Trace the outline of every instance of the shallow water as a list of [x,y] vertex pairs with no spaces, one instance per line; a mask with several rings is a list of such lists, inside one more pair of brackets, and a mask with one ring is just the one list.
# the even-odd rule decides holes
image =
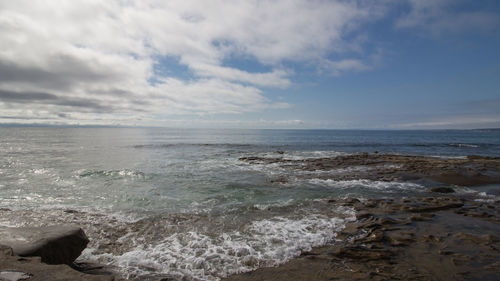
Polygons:
[[[83,226],[93,241],[82,257],[116,266],[124,276],[136,279],[145,279],[163,274],[180,278],[213,280],[230,274],[281,263],[312,247],[330,242],[346,221],[354,219],[352,210],[333,206],[321,199],[350,196],[358,198],[404,196],[423,193],[426,188],[419,183],[387,182],[362,180],[338,181],[321,179],[326,174],[347,173],[366,168],[361,166],[329,171],[305,171],[283,165],[240,162],[239,157],[257,156],[290,159],[302,159],[328,157],[360,152],[373,152],[430,155],[438,157],[461,157],[472,155],[500,156],[500,132],[454,131],[344,131],[312,130],[210,130],[75,128],[0,128],[0,208],[10,208],[12,212],[3,212],[0,225],[42,225],[48,223],[77,223]],[[489,190],[480,190],[488,197]],[[463,192],[475,192],[472,188]]]

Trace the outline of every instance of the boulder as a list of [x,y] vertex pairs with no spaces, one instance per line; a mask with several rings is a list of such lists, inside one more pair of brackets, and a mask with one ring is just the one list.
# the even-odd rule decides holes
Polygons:
[[91,275],[76,271],[66,264],[51,265],[40,262],[40,257],[21,257],[12,255],[12,249],[4,245],[0,245],[0,280],[5,281],[21,281],[25,280],[32,281],[69,281],[125,281],[127,280],[108,275]]
[[12,248],[13,254],[19,256],[36,256],[41,257],[42,262],[50,264],[66,264],[70,265],[81,253],[85,248],[89,241],[83,230],[80,227],[72,225],[57,225],[59,226],[35,227],[24,227],[18,228],[4,227],[0,228],[0,245],[5,245]]

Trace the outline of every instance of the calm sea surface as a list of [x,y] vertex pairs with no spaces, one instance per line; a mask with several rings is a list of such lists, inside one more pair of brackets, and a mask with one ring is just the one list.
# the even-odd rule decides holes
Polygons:
[[[81,128],[0,128],[0,208],[11,208],[0,220],[0,225],[11,226],[74,223],[82,225],[92,240],[82,258],[112,265],[124,276],[141,281],[164,276],[181,279],[214,280],[230,274],[282,263],[310,248],[330,242],[346,221],[354,219],[352,209],[328,206],[322,199],[349,196],[360,198],[402,196],[424,193],[425,187],[415,183],[375,182],[364,180],[329,182],[312,179],[302,180],[298,175],[305,172],[276,165],[251,164],[237,159],[247,156],[278,157],[293,159],[329,157],[361,152],[393,153],[442,157],[463,157],[467,155],[500,156],[500,131],[362,131],[340,130],[252,130]],[[112,247],[102,242],[115,239]],[[287,183],[272,180],[287,177]],[[464,188],[464,192],[474,192],[478,190]],[[320,174],[330,171],[311,171]]]

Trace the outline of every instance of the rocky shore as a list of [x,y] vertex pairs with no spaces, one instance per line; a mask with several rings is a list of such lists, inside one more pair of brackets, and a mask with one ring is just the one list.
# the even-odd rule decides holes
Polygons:
[[[500,183],[500,158],[472,156],[457,159],[417,156],[365,153],[318,159],[286,159],[277,152],[277,157],[242,157],[241,161],[256,164],[274,164],[292,171],[304,171],[304,173],[286,173],[297,177],[330,180],[359,180],[415,182],[428,187],[428,191],[412,197],[367,199],[351,198],[333,198],[323,202],[333,208],[340,205],[353,208],[357,214],[357,221],[347,224],[345,229],[328,245],[316,248],[278,267],[261,268],[255,271],[229,276],[227,280],[472,280],[500,280],[500,201],[498,196],[487,196],[479,197],[475,194],[455,192],[457,186],[470,187]],[[79,226],[54,226],[33,228],[0,228],[0,280],[123,280],[109,274],[98,265],[74,264],[75,260],[90,241]],[[91,242],[97,254],[111,253],[120,254],[132,247],[124,247],[129,241],[118,239],[128,232],[140,233],[146,236],[164,233],[151,230],[162,226],[171,232],[182,231],[182,217],[168,224],[164,223],[165,218],[159,218],[159,222],[147,220],[112,227],[104,223],[95,229],[89,229],[90,236],[102,237]],[[63,210],[64,215],[78,218],[85,214],[72,210]],[[276,184],[286,183],[289,179],[282,177],[269,179]],[[493,187],[493,194],[500,195],[499,187]],[[12,212],[8,209],[0,209],[0,214]],[[176,276],[172,276],[161,280],[176,280]],[[100,231],[104,233],[100,236],[93,232]],[[326,170],[326,173],[309,173]],[[156,280],[152,277],[142,280]]]
[[[500,158],[477,156],[468,156],[464,158],[441,158],[425,156],[412,156],[392,154],[363,153],[348,155],[343,155],[335,157],[306,159],[297,160],[280,157],[243,157],[239,160],[253,164],[276,164],[283,168],[309,172],[320,171],[330,171],[322,175],[313,174],[315,178],[338,180],[355,180],[360,179],[390,181],[434,181],[438,183],[465,186],[475,186],[487,184],[500,183]],[[286,183],[288,179],[280,177],[270,181]],[[308,174],[303,174],[299,177],[307,178]]]
[[[328,171],[328,173],[312,175],[327,180],[355,180],[360,179],[384,181],[418,182],[431,187],[422,197],[400,198],[389,198],[361,200],[354,198],[328,200],[333,205],[353,206],[357,213],[357,221],[348,224],[342,233],[329,245],[314,249],[287,263],[277,267],[267,268],[228,277],[226,280],[386,280],[500,280],[500,201],[498,196],[480,198],[472,194],[455,194],[455,187],[468,187],[500,183],[500,158],[473,156],[455,159],[434,157],[360,153],[329,158],[295,160],[281,157],[242,157],[241,161],[256,164],[274,164],[286,169],[301,171]],[[286,183],[288,179],[283,177],[270,180],[279,183]],[[302,173],[296,177],[308,178],[309,173]],[[492,190],[494,194],[499,195],[498,187]]]
[[357,221],[349,224],[332,244],[322,247],[316,248],[287,263],[277,267],[259,269],[255,271],[228,277],[226,280],[347,280],[500,280],[500,217],[499,200],[483,202],[461,196],[445,196],[437,195],[433,197],[392,199],[373,199],[362,201],[355,199],[329,200],[333,204],[351,206],[357,210]]
[[79,227],[74,225],[57,225],[59,226],[35,227],[26,227],[16,228],[6,227],[0,228],[0,280],[5,281],[19,281],[17,280],[44,281],[48,280],[55,281],[63,280],[82,281],[86,280],[101,281],[114,281],[123,280],[110,275],[91,275],[80,271],[89,271],[91,268],[79,268],[74,262],[87,245],[89,241],[83,230]]
[[[230,276],[225,280],[419,280],[499,280],[500,273],[500,199],[478,199],[471,195],[453,195],[436,193],[431,197],[422,197],[391,199],[374,199],[360,200],[355,198],[331,199],[327,201],[332,207],[340,205],[354,208],[357,213],[357,221],[348,224],[330,245],[315,248],[288,262],[277,267],[261,268],[256,271]],[[36,257],[23,257],[14,255],[12,246],[0,246],[0,280],[123,280],[109,275],[91,275],[76,271],[71,263],[74,255],[67,256],[66,264],[51,265],[43,262],[39,251]],[[41,231],[47,233],[59,233],[59,243],[51,238],[38,239],[34,244],[41,245],[40,240],[48,241],[54,245],[59,244],[57,249],[80,249],[85,238],[76,227],[63,227],[61,232],[53,229]],[[9,243],[4,239],[13,231],[2,229],[3,244]],[[17,229],[14,233],[21,233],[27,229]],[[28,233],[36,235],[37,230],[32,229]],[[62,239],[60,233],[67,233],[66,238]],[[49,251],[45,255],[57,256]],[[43,246],[48,249],[54,250],[54,247]]]

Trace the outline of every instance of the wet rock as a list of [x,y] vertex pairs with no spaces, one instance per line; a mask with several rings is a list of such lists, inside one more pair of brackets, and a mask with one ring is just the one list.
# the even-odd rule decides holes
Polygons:
[[269,180],[270,183],[277,183],[284,184],[288,182],[288,179],[286,177],[282,176],[283,177],[280,177],[272,179]]
[[431,218],[420,215],[413,215],[415,216],[411,216],[410,219],[412,221],[426,221],[431,220]]
[[373,214],[366,212],[360,212],[356,214],[356,218],[359,220],[372,218],[373,216]]
[[368,201],[364,202],[364,206],[368,208],[375,208],[377,206],[377,202],[372,200],[366,200]]
[[351,204],[360,203],[360,200],[356,198],[347,198],[346,200],[345,198],[345,203]]
[[497,160],[500,158],[498,157],[481,156],[475,155],[469,155],[468,154],[467,159],[472,160]]
[[60,226],[36,227],[8,228],[9,227],[0,228],[0,244],[8,246],[12,248],[14,254],[20,256],[36,256],[41,257],[42,262],[50,264],[72,264],[74,260],[78,257],[89,242],[88,238],[80,227],[72,225],[58,225]]
[[431,242],[436,243],[441,242],[442,239],[441,238],[434,235],[430,235],[426,234],[428,235],[423,235],[423,241],[428,243]]
[[358,246],[348,247],[342,248],[330,254],[338,258],[344,258],[367,261],[372,260],[378,260],[389,259],[395,255],[390,251],[382,249],[378,250],[369,249]]
[[397,233],[392,233],[388,235],[388,239],[392,246],[401,246],[406,245],[416,240],[414,238],[415,234],[412,232],[395,232]]
[[[367,153],[331,157],[308,159],[285,159],[280,155],[275,158],[252,156],[238,158],[239,160],[251,163],[282,165],[283,169],[294,169],[307,171],[324,170],[337,170],[345,168],[350,171],[343,173],[336,172],[322,179],[341,180],[356,180],[363,179],[372,180],[418,182],[422,180],[431,180],[446,184],[450,184],[462,186],[475,186],[486,184],[500,183],[500,158],[471,156],[466,159],[439,159],[431,157]],[[433,192],[444,193],[450,193],[451,189],[437,189]],[[352,171],[348,168],[363,166],[369,168]],[[300,177],[307,178],[311,175],[301,175]]]
[[[316,248],[292,261],[277,267],[259,269],[251,273],[231,276],[227,280],[387,280],[497,280],[500,275],[499,265],[500,241],[498,234],[499,221],[494,219],[499,216],[497,205],[477,202],[472,198],[461,195],[436,196],[425,198],[418,197],[392,200],[384,199],[372,199],[364,201],[360,204],[353,204],[358,220],[348,224],[331,245]],[[455,214],[459,210],[472,214],[466,217]],[[471,215],[483,212],[493,215],[493,217]],[[374,203],[374,207],[369,209],[363,204],[367,202]],[[340,205],[345,201],[340,199],[335,202]]]
[[111,276],[115,274],[115,272],[119,272],[119,268],[115,266],[110,265],[106,265],[90,262],[80,262],[76,261],[71,267],[76,270],[83,273],[93,275],[104,275]]
[[454,189],[453,189],[449,187],[435,187],[430,189],[431,192],[442,193],[453,193],[455,192]]
[[437,252],[441,255],[452,255],[453,253],[454,252],[444,249],[442,249]]
[[362,241],[369,243],[372,242],[379,242],[383,240],[384,238],[384,232],[381,230],[375,230],[367,237]]
[[400,223],[400,222],[394,219],[390,218],[379,218],[378,220],[377,218],[377,223],[383,225],[389,225],[396,224]]
[[451,204],[437,205],[433,206],[413,207],[408,210],[411,212],[417,213],[424,212],[429,212],[446,210],[450,209],[459,208],[463,206],[465,204],[461,203],[449,203]]

